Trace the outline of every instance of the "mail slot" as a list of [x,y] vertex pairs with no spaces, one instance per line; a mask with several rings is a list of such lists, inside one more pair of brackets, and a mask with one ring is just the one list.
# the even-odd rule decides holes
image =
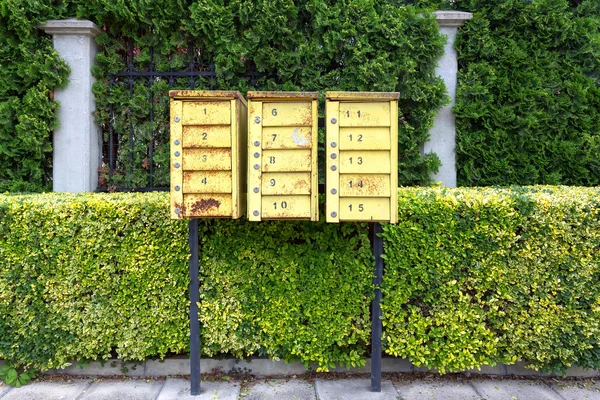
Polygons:
[[354,221],[371,221],[397,223],[398,141],[398,103],[399,93],[355,92],[326,92],[326,218],[327,222]]
[[248,220],[253,221],[260,221],[264,219],[303,219],[318,221],[317,131],[318,133],[317,93],[297,92],[248,92],[248,123],[249,131],[248,154]]
[[175,90],[169,92],[170,100],[170,204],[171,218],[240,218],[246,211],[245,194],[247,151],[247,103],[238,91],[184,91]]

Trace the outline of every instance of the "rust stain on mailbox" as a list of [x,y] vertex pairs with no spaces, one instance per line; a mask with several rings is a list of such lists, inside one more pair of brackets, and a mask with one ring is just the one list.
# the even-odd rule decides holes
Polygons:
[[397,223],[398,216],[397,209],[398,136],[398,103],[399,93],[343,92],[326,92],[326,215],[327,222],[354,221],[371,221]]
[[246,207],[245,200],[247,132],[247,103],[239,92],[227,91],[210,91],[177,90],[169,92],[171,105],[170,116],[171,191],[171,217],[175,219],[188,218],[239,218],[245,213]]
[[318,221],[317,134],[318,130],[317,93],[307,92],[248,92],[248,105],[250,112],[248,116],[249,135],[248,146],[248,219],[252,221],[260,221],[264,219],[305,219]]

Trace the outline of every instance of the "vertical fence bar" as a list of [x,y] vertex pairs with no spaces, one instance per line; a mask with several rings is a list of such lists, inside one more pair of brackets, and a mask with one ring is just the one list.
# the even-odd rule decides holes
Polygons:
[[189,79],[190,85],[190,90],[193,90],[195,85],[194,72],[194,56],[195,48],[193,42],[190,42],[188,48],[188,52],[190,57],[189,66],[190,72],[189,70],[190,75]]
[[372,360],[371,369],[371,388],[373,392],[381,392],[381,367],[382,349],[381,342],[382,332],[381,309],[380,305],[382,296],[380,286],[382,282],[383,270],[383,261],[382,257],[383,251],[383,239],[377,235],[383,231],[379,222],[374,222],[371,227],[371,240],[375,262],[375,275],[373,281],[375,287],[374,292],[374,298],[372,304],[372,337],[371,356]]
[[199,317],[198,303],[199,299],[199,253],[198,248],[199,244],[198,237],[198,219],[191,219],[189,222],[189,243],[191,256],[189,265],[190,281],[189,291],[190,293],[190,312],[189,316],[190,324],[190,368],[191,390],[191,395],[200,395],[200,340]]
[[133,164],[134,154],[133,131],[132,106],[133,96],[133,85],[134,81],[133,74],[133,59],[134,55],[133,46],[133,41],[134,40],[130,39],[129,44],[129,81],[130,99],[130,103],[128,108],[129,128],[129,157],[130,161],[129,172],[129,180],[133,175]]
[[[114,131],[114,107],[112,102],[110,102],[109,115],[109,147],[108,151],[109,161],[109,187],[112,182],[112,177],[113,177],[115,161],[114,158],[114,137],[113,139]],[[109,95],[111,95],[113,90],[114,80],[113,76],[111,74],[109,85]]]
[[150,49],[150,71],[149,82],[150,94],[150,132],[149,155],[149,186],[151,190],[154,186],[153,181],[153,153],[154,131],[154,125],[153,121],[154,117],[154,95],[152,87],[153,87],[154,75],[153,76],[154,68],[154,50],[153,45]]

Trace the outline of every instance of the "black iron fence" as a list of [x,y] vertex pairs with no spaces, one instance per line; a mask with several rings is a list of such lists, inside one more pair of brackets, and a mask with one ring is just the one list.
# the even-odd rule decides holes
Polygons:
[[[182,52],[188,55],[189,61],[183,70],[156,70],[154,48],[150,47],[148,62],[141,68],[133,62],[139,51],[130,39],[125,62],[127,69],[109,75],[108,106],[108,123],[103,124],[102,164],[99,173],[99,191],[164,191],[169,189],[169,105],[168,90],[173,89],[187,89],[214,90],[219,88],[214,63],[204,59],[202,50],[196,48],[192,42]],[[242,74],[249,87],[257,87],[257,79],[266,75],[257,73],[253,63],[246,63],[246,72]]]

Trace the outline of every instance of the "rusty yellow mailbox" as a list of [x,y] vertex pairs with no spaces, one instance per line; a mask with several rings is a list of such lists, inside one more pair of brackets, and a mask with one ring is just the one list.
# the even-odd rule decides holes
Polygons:
[[309,92],[248,92],[248,137],[248,220],[259,221],[266,219],[298,219],[318,221],[318,182],[317,159],[318,120],[317,107],[317,93]]
[[247,103],[239,92],[233,91],[170,91],[170,175],[171,185],[170,189],[171,219],[212,217],[239,218],[244,214],[246,206],[245,185],[246,181],[247,117]]
[[397,211],[398,107],[399,93],[355,92],[326,92],[326,222],[355,221],[369,221],[397,223],[398,215]]

